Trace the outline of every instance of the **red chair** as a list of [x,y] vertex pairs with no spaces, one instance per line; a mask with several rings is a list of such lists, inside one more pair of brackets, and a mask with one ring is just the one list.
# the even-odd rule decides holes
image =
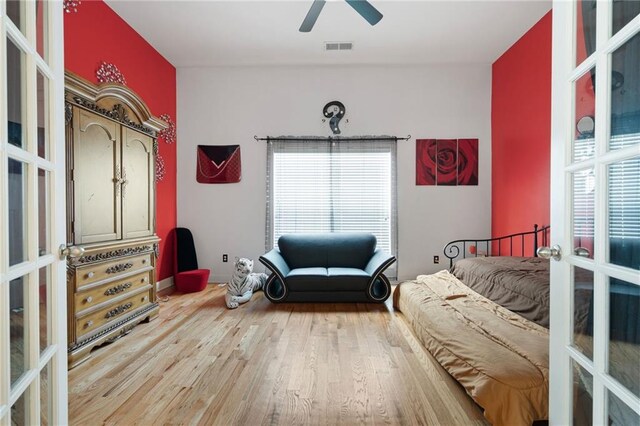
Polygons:
[[175,228],[175,234],[176,238],[175,267],[176,275],[175,273],[174,280],[177,291],[185,293],[198,292],[204,290],[207,286],[210,270],[206,269],[198,269],[198,265],[194,242],[192,234],[188,228]]

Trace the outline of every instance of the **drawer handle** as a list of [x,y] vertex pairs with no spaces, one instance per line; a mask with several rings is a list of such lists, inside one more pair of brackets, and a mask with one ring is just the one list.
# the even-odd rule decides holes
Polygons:
[[108,319],[124,312],[131,308],[134,305],[130,302],[123,305],[121,305],[114,309],[106,313],[105,318]]
[[90,296],[89,296],[85,299],[85,303],[91,303],[93,300],[94,299]]
[[147,259],[143,259],[142,262],[142,264],[146,264],[147,263]]
[[106,269],[106,273],[109,274],[117,273],[125,271],[133,266],[133,264],[128,262],[129,263],[120,264],[112,266]]
[[148,282],[148,277],[144,277],[142,280],[143,284],[144,283]]
[[142,298],[142,302],[147,302],[149,298],[147,297],[149,296],[145,296]]
[[85,323],[85,328],[89,328],[90,327],[94,324],[92,320],[90,320]]
[[131,288],[132,284],[131,282],[127,282],[129,283],[120,284],[116,286],[110,288],[106,290],[104,294],[105,296],[109,296],[123,292],[127,289]]
[[93,278],[95,274],[93,273],[95,272],[90,272],[86,274],[86,278]]

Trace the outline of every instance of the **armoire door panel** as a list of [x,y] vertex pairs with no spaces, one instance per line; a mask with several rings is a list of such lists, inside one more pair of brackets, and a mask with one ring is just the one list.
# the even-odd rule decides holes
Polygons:
[[125,177],[122,196],[123,210],[123,238],[136,238],[153,235],[154,229],[154,208],[155,201],[153,197],[155,192],[153,188],[154,183],[154,167],[153,140],[148,136],[127,128],[123,127],[122,161],[123,173]]
[[75,221],[74,228],[76,229],[75,244],[84,244],[121,239],[121,202],[120,196],[121,184],[119,180],[120,170],[120,126],[115,122],[75,107],[74,116],[74,168],[73,173],[74,189]]

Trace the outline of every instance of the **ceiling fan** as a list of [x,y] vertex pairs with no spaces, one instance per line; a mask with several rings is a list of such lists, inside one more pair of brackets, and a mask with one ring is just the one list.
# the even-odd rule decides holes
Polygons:
[[[383,15],[366,0],[345,0],[350,6],[368,22],[372,25],[376,24],[382,19]],[[314,0],[314,1],[301,26],[299,30],[301,32],[310,32],[318,18],[319,15],[327,0]]]

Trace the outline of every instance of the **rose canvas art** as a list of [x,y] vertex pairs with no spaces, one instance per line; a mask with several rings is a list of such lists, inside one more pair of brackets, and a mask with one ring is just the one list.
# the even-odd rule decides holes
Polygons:
[[478,139],[416,139],[416,185],[434,185],[445,186],[468,185],[478,185]]

